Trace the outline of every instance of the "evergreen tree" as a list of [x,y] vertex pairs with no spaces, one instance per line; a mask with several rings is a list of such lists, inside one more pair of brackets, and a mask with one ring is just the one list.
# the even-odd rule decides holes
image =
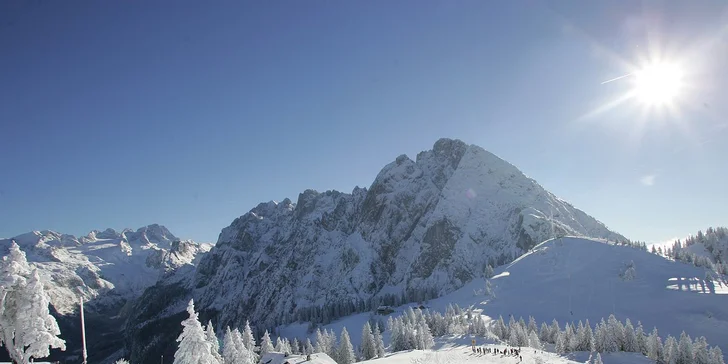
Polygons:
[[309,354],[313,354],[315,352],[312,344],[309,338],[307,338],[305,343],[304,350],[304,354],[309,355]]
[[364,326],[362,330],[361,342],[360,346],[361,354],[363,360],[369,360],[376,357],[377,353],[375,347],[374,336],[372,332],[370,323],[367,321]]
[[277,337],[274,348],[275,353],[276,352],[285,353],[286,351],[285,346],[281,337],[279,337],[281,336]]
[[612,313],[607,320],[607,327],[606,344],[605,348],[606,352],[616,352],[621,350],[624,346],[624,341],[623,336],[624,332],[624,328],[621,322],[617,320],[615,316]]
[[381,333],[379,329],[379,325],[375,325],[374,334],[374,339],[375,347],[378,359],[379,358],[384,358],[385,356],[385,349]]
[[550,334],[550,338],[549,342],[552,343],[556,343],[557,338],[561,331],[561,330],[558,323],[554,318],[551,325]]
[[675,364],[691,364],[693,358],[692,341],[689,335],[688,335],[683,331],[681,334],[678,346],[678,356]]
[[709,354],[707,342],[705,337],[699,337],[701,338],[696,338],[693,344],[693,359],[692,363],[697,364],[711,364]]
[[665,341],[663,349],[663,354],[662,361],[669,364],[676,364],[679,359],[679,346],[677,340],[669,334]]
[[336,361],[339,364],[353,364],[356,360],[356,359],[353,347],[351,343],[349,335],[345,327],[342,330],[340,338],[340,344],[337,351],[338,353]]
[[594,345],[594,341],[595,341],[593,332],[588,319],[587,318],[585,325],[585,333],[583,346],[585,351],[589,351],[591,352],[595,350]]
[[274,347],[271,340],[271,339],[267,329],[264,333],[263,337],[261,338],[260,349],[260,355],[262,356],[266,354],[274,351]]
[[598,323],[595,329],[594,338],[594,343],[595,351],[600,352],[607,352],[607,343],[608,337],[606,325],[603,318],[600,323]]
[[24,362],[31,362],[33,358],[43,358],[50,355],[50,348],[60,348],[65,351],[65,341],[59,338],[60,330],[54,317],[49,314],[49,298],[43,287],[43,282],[40,277],[37,269],[33,269],[25,287],[20,287],[20,300],[18,304],[18,312],[15,323],[16,327],[14,343],[23,354]]
[[528,329],[528,334],[530,335],[531,332],[535,332],[538,333],[538,327],[535,319],[533,316],[529,316]]
[[249,321],[246,320],[245,326],[243,331],[242,334],[242,343],[244,347],[250,351],[254,351],[256,344],[255,338],[254,338],[251,327],[250,326]]
[[220,354],[220,347],[218,339],[214,331],[214,328],[211,321],[209,319],[208,324],[205,328],[205,335],[206,339],[211,345],[211,349],[212,353],[218,360],[218,362],[222,362],[222,358]]
[[538,350],[541,350],[542,348],[539,338],[535,331],[531,331],[529,335],[529,346]]
[[661,339],[658,334],[658,331],[655,327],[652,332],[649,336],[647,340],[647,356],[651,359],[656,361],[663,357],[663,346],[661,342]]
[[211,343],[207,340],[201,324],[198,319],[198,315],[194,310],[194,302],[191,300],[189,301],[187,311],[190,317],[182,322],[183,330],[177,340],[179,344],[178,348],[174,356],[174,364],[215,364],[219,363],[218,359],[213,355]]
[[623,338],[624,345],[622,349],[626,352],[640,352],[639,342],[638,341],[635,333],[634,328],[629,318],[627,318],[623,333]]
[[327,353],[326,343],[327,339],[324,335],[320,328],[317,328],[315,335],[315,343],[316,341],[315,352]]
[[294,338],[294,340],[292,344],[291,353],[292,354],[300,354],[301,352],[300,348],[300,344],[297,338]]
[[489,264],[486,266],[486,270],[485,275],[488,279],[493,277],[494,275],[494,271],[493,267]]
[[540,329],[539,336],[540,341],[544,343],[550,342],[550,330],[546,323],[542,322]]
[[557,335],[556,344],[555,349],[557,353],[562,354],[566,353],[568,348],[567,347],[567,341],[565,332],[559,332]]
[[236,364],[236,361],[239,356],[238,349],[234,341],[234,336],[228,325],[223,340],[223,348],[222,355],[224,364]]
[[711,364],[725,364],[725,363],[721,349],[718,346],[714,346],[710,351],[710,356],[709,356]]
[[648,355],[648,353],[647,336],[645,335],[643,327],[640,321],[638,321],[638,325],[636,329],[636,336],[639,349],[639,353],[640,352],[644,355]]
[[417,330],[417,334],[419,349],[425,350],[433,347],[435,343],[434,344],[434,339],[427,324],[423,321],[421,321]]
[[57,323],[48,310],[49,299],[43,288],[42,282],[36,270],[31,270],[24,253],[16,243],[12,241],[8,255],[3,258],[0,264],[0,345],[4,345],[12,359],[17,362],[23,363],[33,358],[49,356],[49,347],[65,349],[65,342],[57,337],[60,333]]
[[602,356],[598,353],[596,353],[596,356],[593,361],[593,364],[603,364],[601,357]]

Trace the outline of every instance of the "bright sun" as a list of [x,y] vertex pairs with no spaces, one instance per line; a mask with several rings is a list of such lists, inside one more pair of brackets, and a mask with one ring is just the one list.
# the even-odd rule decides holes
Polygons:
[[638,100],[645,104],[652,106],[670,106],[681,91],[683,72],[677,65],[666,63],[653,63],[634,73],[634,81],[635,85],[634,92]]

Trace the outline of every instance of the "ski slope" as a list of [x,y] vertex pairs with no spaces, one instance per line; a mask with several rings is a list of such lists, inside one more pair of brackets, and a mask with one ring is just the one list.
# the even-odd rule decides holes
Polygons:
[[[425,303],[430,309],[444,312],[448,304],[457,304],[463,308],[470,307],[491,319],[497,319],[501,314],[507,322],[512,313],[516,318],[533,316],[538,323],[558,320],[561,327],[568,321],[590,320],[592,327],[600,320],[614,314],[621,322],[628,318],[636,325],[640,320],[648,333],[656,326],[663,340],[669,335],[678,337],[683,330],[692,337],[705,336],[711,346],[718,345],[722,348],[728,348],[728,296],[725,282],[704,282],[705,269],[669,260],[657,255],[630,247],[612,245],[604,241],[569,237],[544,242],[509,265],[496,269],[496,274],[491,280],[495,298],[476,295],[474,291],[483,289],[485,280],[475,279],[457,291]],[[346,326],[354,345],[359,344],[362,325],[372,317],[386,319],[369,313],[362,313],[339,320],[323,327],[339,332]],[[280,329],[283,336],[302,338],[308,337],[305,324],[291,324]],[[634,262],[636,277],[632,280],[624,280],[619,276],[628,262]],[[622,361],[609,361],[607,357],[621,358],[629,353],[615,353],[605,356],[605,363]],[[392,315],[400,315],[409,305],[397,307]],[[385,332],[383,336],[388,345],[389,332]],[[583,363],[587,358],[579,358]]]
[[[552,353],[525,348],[521,353],[522,361],[518,357],[498,354],[474,354],[469,346],[459,345],[457,346],[447,347],[436,350],[416,350],[393,353],[384,358],[367,361],[367,363],[378,364],[500,364],[505,363],[542,364],[566,364],[585,363],[589,358],[589,353],[577,353],[569,358]],[[651,360],[641,355],[633,353],[610,353],[602,355],[602,359],[605,364],[653,364]],[[505,345],[487,345],[482,347],[504,349]]]

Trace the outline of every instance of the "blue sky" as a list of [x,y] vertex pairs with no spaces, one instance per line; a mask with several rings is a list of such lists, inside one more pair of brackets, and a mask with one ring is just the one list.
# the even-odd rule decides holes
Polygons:
[[[151,223],[164,224],[179,237],[215,242],[221,229],[261,201],[294,199],[305,189],[352,191],[354,186],[368,186],[383,166],[404,152],[412,157],[444,136],[479,145],[509,161],[550,190],[630,238],[652,242],[683,236],[712,225],[728,225],[728,171],[725,167],[728,101],[728,8],[722,0],[685,2],[591,1],[516,2],[498,1],[210,1],[0,2],[0,169],[0,236],[8,237],[32,230],[48,229],[79,235],[92,229],[136,227]],[[591,112],[630,90],[630,81],[600,82],[630,72],[626,67],[655,49],[683,64],[689,89],[679,96],[678,113],[646,109],[632,99],[603,112]]]

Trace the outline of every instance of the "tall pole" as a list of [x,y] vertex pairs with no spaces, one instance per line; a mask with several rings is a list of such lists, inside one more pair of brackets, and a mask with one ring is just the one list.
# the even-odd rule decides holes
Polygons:
[[86,348],[85,329],[84,313],[83,306],[83,297],[80,297],[80,305],[81,319],[82,341],[83,349],[82,353],[83,357],[83,364],[87,364],[87,352]]

